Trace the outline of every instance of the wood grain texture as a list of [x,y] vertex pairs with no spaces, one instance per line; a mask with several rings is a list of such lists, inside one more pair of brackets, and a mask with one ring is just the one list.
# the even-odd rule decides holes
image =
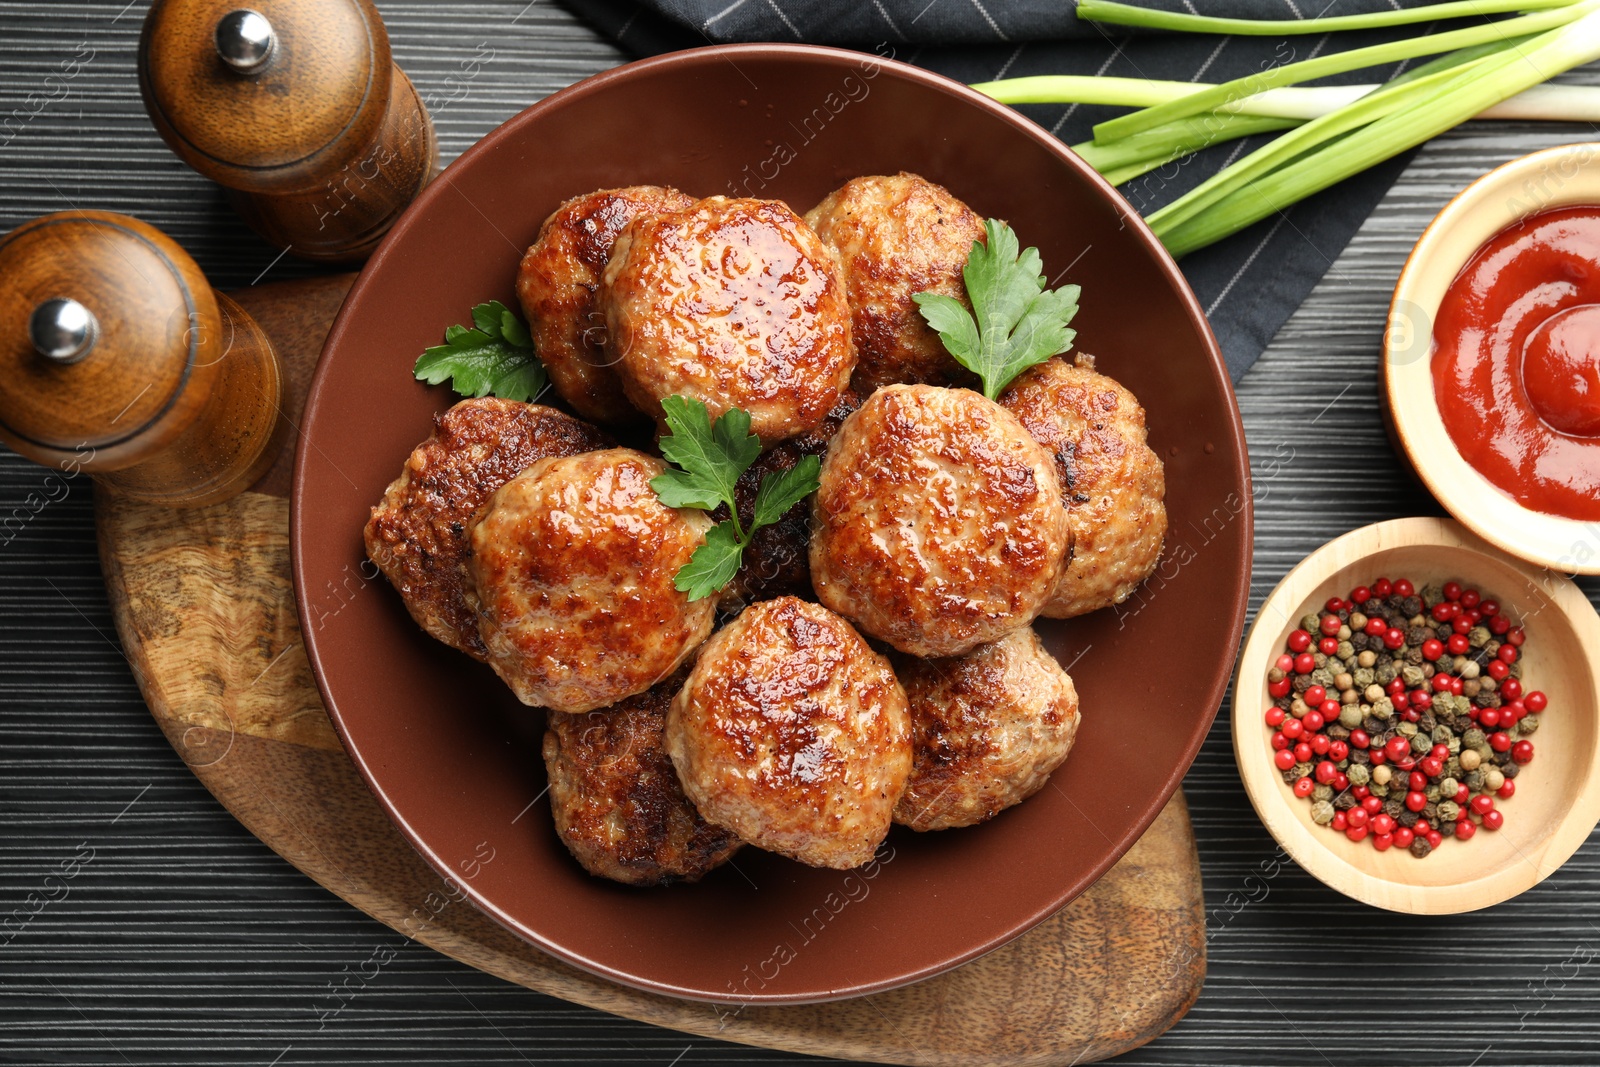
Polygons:
[[[524,986],[603,1010],[702,1036],[813,1054],[879,1062],[934,1065],[1083,1063],[1115,1055],[1162,1034],[1194,1004],[1204,979],[1205,953],[1198,860],[1183,798],[1177,794],[1145,837],[1091,890],[1023,937],[951,973],[883,994],[828,1004],[778,1008],[718,1007],[644,993],[611,984],[541,953],[464,903],[406,843],[373,798],[340,745],[320,702],[307,664],[288,575],[288,503],[279,496],[253,491],[204,509],[178,511],[106,497],[96,509],[102,564],[117,628],[148,705],[174,748],[212,793],[255,835],[319,883],[394,929],[459,960]],[[335,277],[317,300],[315,282],[286,283],[239,294],[267,322],[285,330],[275,340],[297,380],[317,352],[311,320],[349,281]],[[355,575],[349,588],[329,590],[330,605],[360,594],[367,580]]]

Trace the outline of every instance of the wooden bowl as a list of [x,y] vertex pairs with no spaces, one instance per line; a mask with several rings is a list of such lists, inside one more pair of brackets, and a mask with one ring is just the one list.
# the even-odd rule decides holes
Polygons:
[[[1172,260],[1119,195],[1057,139],[1016,112],[939,75],[861,53],[792,45],[747,45],[673,53],[602,74],[544,100],[485,137],[426,188],[361,274],[330,333],[305,407],[292,502],[293,571],[309,657],[329,712],[356,764],[402,832],[438,871],[456,876],[471,902],[541,948],[574,965],[653,992],[738,1003],[819,1001],[881,990],[944,971],[1020,934],[1093,884],[1146,829],[1181,782],[1226,692],[1247,602],[1252,534],[1247,454],[1231,386],[1202,312]],[[1147,410],[1151,444],[1166,465],[1170,533],[1158,572],[1117,609],[1038,627],[1045,644],[1073,674],[1084,713],[1072,757],[1039,794],[979,827],[920,835],[896,829],[877,864],[862,872],[820,871],[750,848],[700,883],[644,892],[586,876],[555,837],[545,790],[540,713],[522,706],[487,668],[426,637],[364,559],[361,531],[372,505],[454,396],[412,380],[411,362],[476,303],[497,298],[515,307],[514,272],[545,217],[568,196],[640,182],[670,183],[697,195],[728,193],[780,198],[805,211],[848,178],[904,169],[944,184],[982,215],[1008,219],[1025,244],[1040,247],[1047,269],[1084,279],[1076,345],[1137,395]],[[1148,669],[1156,652],[1181,687],[1164,686]]]
[[1537,152],[1506,164],[1466,187],[1428,226],[1407,260],[1394,291],[1384,340],[1383,395],[1394,444],[1429,490],[1452,515],[1484,539],[1518,557],[1569,574],[1600,574],[1600,526],[1526,508],[1489,482],[1463,459],[1444,427],[1436,401],[1431,368],[1433,323],[1446,290],[1479,247],[1492,237],[1530,215],[1559,207],[1600,203],[1600,143],[1578,143]]
[[[1600,646],[1600,617],[1573,582],[1509,557],[1451,520],[1412,517],[1366,526],[1327,543],[1294,568],[1264,601],[1241,658],[1234,696],[1232,730],[1235,753],[1243,783],[1260,818],[1279,843],[1304,869],[1335,890],[1374,906],[1414,914],[1448,914],[1483,908],[1515,896],[1549,876],[1582,845],[1600,818],[1600,665],[1586,651]],[[1295,797],[1275,765],[1264,715],[1270,705],[1265,678],[1300,616],[1381,576],[1409,578],[1418,588],[1455,579],[1499,601],[1503,611],[1526,627],[1524,683],[1547,694],[1550,702],[1534,738],[1535,758],[1519,772],[1515,796],[1500,803],[1506,819],[1500,832],[1482,830],[1466,842],[1449,840],[1423,860],[1397,848],[1380,853],[1368,841],[1356,842],[1310,819],[1311,802]]]

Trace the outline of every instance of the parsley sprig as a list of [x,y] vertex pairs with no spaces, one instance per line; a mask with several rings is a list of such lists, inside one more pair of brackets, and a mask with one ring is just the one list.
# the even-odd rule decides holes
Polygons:
[[743,554],[757,528],[777,522],[790,508],[819,488],[820,460],[814,455],[804,457],[789,471],[765,474],[758,488],[747,528],[741,521],[735,497],[736,482],[762,452],[759,438],[749,433],[750,415],[734,407],[713,421],[704,402],[674,394],[662,401],[669,433],[659,440],[664,459],[675,465],[649,483],[665,506],[711,511],[726,504],[731,516],[714,526],[686,564],[675,574],[674,585],[694,602],[721,590],[737,574]]
[[1002,220],[985,220],[987,244],[975,241],[962,273],[972,312],[951,296],[924,292],[912,296],[923,316],[958,362],[981,377],[985,395],[992,400],[1022,371],[1068,350],[1076,333],[1068,325],[1078,309],[1079,285],[1070,285],[1047,291],[1040,253],[1034,246],[1020,252],[1016,234]]
[[522,321],[498,300],[474,306],[471,313],[474,326],[452,325],[445,330],[445,343],[427,348],[414,366],[414,376],[433,385],[451,379],[453,391],[465,396],[480,397],[487,395],[519,401],[533,401],[543,390],[547,380],[546,370],[536,355],[530,333]]

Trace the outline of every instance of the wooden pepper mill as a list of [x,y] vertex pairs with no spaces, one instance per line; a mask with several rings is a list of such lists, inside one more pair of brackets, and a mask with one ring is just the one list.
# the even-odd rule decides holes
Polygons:
[[132,218],[108,212],[70,211],[37,218],[0,239],[0,439],[30,460],[74,474],[84,470],[114,493],[143,501],[190,507],[225,500],[251,485],[272,464],[282,446],[284,375],[271,344],[250,316],[228,297],[212,290],[196,263],[162,231]]
[[430,180],[436,167],[437,143],[429,114],[408,78],[394,65],[384,25],[369,0],[251,0],[254,8],[239,8],[234,0],[154,0],[143,25],[138,64],[141,89],[147,111],[162,138],[190,167],[230,189],[235,207],[257,234],[297,256],[321,262],[357,262],[371,253],[398,216]]

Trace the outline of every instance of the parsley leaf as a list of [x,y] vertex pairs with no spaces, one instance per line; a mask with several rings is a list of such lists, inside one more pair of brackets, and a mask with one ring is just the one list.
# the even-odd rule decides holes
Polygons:
[[427,348],[414,366],[415,378],[437,385],[449,379],[455,392],[465,396],[479,397],[490,395],[510,400],[533,401],[543,390],[547,380],[546,371],[534,351],[532,339],[525,324],[498,300],[475,306],[470,313],[475,326],[452,325],[445,330],[445,344]]
[[922,315],[957,361],[981,377],[985,395],[994,400],[1008,383],[1024,370],[1068,350],[1076,333],[1068,325],[1078,309],[1079,286],[1071,285],[1048,291],[1038,248],[1019,251],[1019,241],[1009,226],[998,219],[985,220],[987,243],[975,241],[962,273],[972,312],[959,301],[946,295],[923,292],[913,295]]
[[748,529],[741,522],[735,498],[737,481],[762,451],[759,438],[749,433],[750,416],[739,408],[730,409],[713,422],[704,402],[681,396],[669,396],[662,401],[669,433],[659,440],[663,457],[675,465],[649,483],[664,505],[712,511],[722,504],[729,508],[730,518],[717,523],[674,578],[675,587],[695,602],[722,589],[736,574],[755,530],[774,522],[819,487],[820,459],[808,455],[787,472],[765,474],[758,488]]

